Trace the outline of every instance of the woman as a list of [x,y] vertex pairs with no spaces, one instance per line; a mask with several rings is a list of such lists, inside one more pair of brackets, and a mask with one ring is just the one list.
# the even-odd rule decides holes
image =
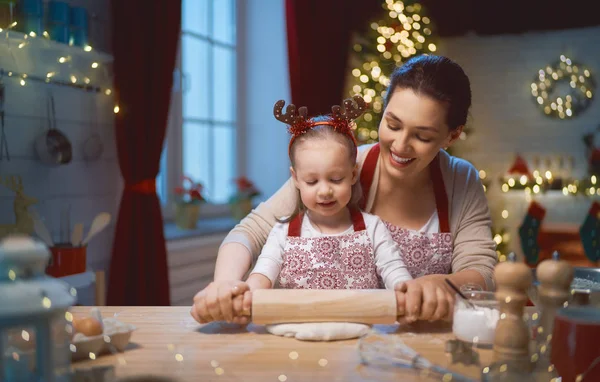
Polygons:
[[[404,260],[415,279],[401,285],[400,290],[405,292],[404,312],[407,321],[447,319],[451,316],[454,294],[447,287],[444,280],[446,277],[458,285],[477,284],[486,289],[493,289],[493,271],[497,258],[490,228],[491,224],[486,197],[475,168],[467,161],[450,156],[444,149],[452,145],[458,138],[463,130],[471,103],[470,81],[460,66],[446,57],[436,56],[417,56],[395,70],[391,77],[382,120],[379,127],[379,144],[359,146],[360,181],[363,188],[363,207],[365,211],[379,216],[386,224],[405,256]],[[216,320],[224,320],[243,323],[247,320],[241,317],[224,316],[222,312],[231,312],[231,296],[244,293],[246,286],[240,282],[258,255],[277,217],[292,213],[297,198],[292,181],[288,181],[275,195],[260,205],[229,233],[220,248],[215,269],[214,282],[195,296],[193,310],[197,316],[209,316]]]

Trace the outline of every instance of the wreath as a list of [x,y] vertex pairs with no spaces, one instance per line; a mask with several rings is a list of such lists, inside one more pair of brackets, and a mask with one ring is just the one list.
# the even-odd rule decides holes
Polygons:
[[[565,56],[561,55],[559,61],[542,69],[539,70],[535,79],[531,84],[531,93],[536,103],[547,116],[556,117],[562,119],[575,117],[589,106],[594,96],[596,85],[591,73],[589,69]],[[557,87],[562,84],[568,85],[569,91],[565,94],[554,94]]]

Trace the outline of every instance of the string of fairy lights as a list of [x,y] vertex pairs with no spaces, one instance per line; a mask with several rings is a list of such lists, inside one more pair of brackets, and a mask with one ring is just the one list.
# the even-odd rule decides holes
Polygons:
[[[516,192],[520,191],[524,193],[526,202],[530,203],[535,196],[546,193],[550,191],[559,191],[565,196],[584,196],[589,197],[600,196],[600,180],[598,176],[594,175],[580,179],[573,179],[555,178],[554,174],[549,170],[544,171],[534,170],[532,176],[522,175],[512,175],[508,174],[499,178],[500,188],[503,193]],[[497,246],[496,248],[499,261],[506,261],[509,250],[510,242],[510,234],[506,228],[502,225],[493,229],[493,239]],[[479,170],[479,176],[483,185],[484,191],[488,191],[492,181],[485,170]],[[503,208],[500,214],[503,220],[509,219],[509,209]]]
[[[85,75],[73,72],[62,78],[58,70],[49,71],[43,75],[38,74],[36,75],[20,71],[10,70],[4,68],[0,68],[0,81],[4,78],[11,78],[17,81],[21,87],[27,86],[28,82],[32,81],[71,87],[91,92],[101,93],[109,97],[113,92],[110,87],[103,87],[93,83],[89,75]],[[29,45],[33,45],[36,42],[45,41],[48,47],[51,42],[49,33],[45,30],[40,37],[33,31],[27,33],[15,32],[14,29],[18,24],[17,20],[5,28],[0,28],[0,33],[5,33],[5,39],[9,45],[11,40],[16,42],[16,49],[22,49]],[[73,55],[65,54],[60,53],[56,58],[56,62],[61,65],[65,65],[71,63],[74,59]],[[89,65],[90,70],[106,69],[101,61],[92,61]],[[71,49],[80,49],[84,52],[93,52],[92,46],[86,44],[83,48],[73,47],[70,43]],[[116,115],[120,110],[119,105],[115,105],[112,110]],[[54,42],[56,45],[61,43]]]

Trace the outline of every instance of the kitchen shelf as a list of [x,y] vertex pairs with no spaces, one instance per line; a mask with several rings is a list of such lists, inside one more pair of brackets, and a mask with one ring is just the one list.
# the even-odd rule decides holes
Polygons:
[[113,56],[109,54],[92,49],[88,51],[79,46],[71,46],[51,40],[43,36],[32,36],[19,32],[3,30],[0,34],[0,76],[4,79],[11,77],[23,84],[29,81],[35,81],[69,86],[90,91],[105,91],[112,88],[112,68]]

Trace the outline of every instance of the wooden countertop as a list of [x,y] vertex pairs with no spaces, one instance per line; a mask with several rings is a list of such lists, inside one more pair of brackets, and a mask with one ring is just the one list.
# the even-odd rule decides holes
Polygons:
[[[357,340],[329,342],[308,342],[271,335],[262,326],[250,325],[244,328],[230,326],[220,323],[198,325],[189,314],[189,307],[99,307],[104,318],[116,316],[121,321],[133,324],[137,327],[125,352],[99,356],[94,360],[76,361],[73,367],[89,367],[95,365],[114,365],[117,377],[129,377],[147,375],[166,377],[165,381],[312,381],[417,381],[440,380],[431,377],[421,376],[413,370],[399,368],[388,370],[361,364],[357,348]],[[449,323],[421,323],[399,327],[376,325],[377,329],[399,336],[406,343],[434,363],[479,380],[480,370],[491,362],[492,350],[478,349],[482,367],[452,364],[450,354],[445,352],[446,341],[454,338]],[[71,309],[75,317],[86,315],[91,307],[78,306]]]

